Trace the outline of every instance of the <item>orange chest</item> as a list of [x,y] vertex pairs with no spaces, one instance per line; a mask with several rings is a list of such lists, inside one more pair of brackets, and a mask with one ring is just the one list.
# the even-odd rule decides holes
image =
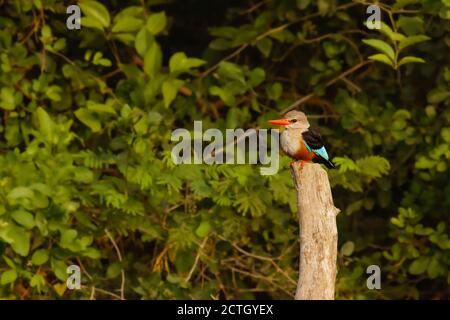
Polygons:
[[312,152],[307,149],[305,145],[303,139],[300,143],[300,147],[294,155],[294,158],[300,160],[309,161],[313,161],[311,160],[317,156]]

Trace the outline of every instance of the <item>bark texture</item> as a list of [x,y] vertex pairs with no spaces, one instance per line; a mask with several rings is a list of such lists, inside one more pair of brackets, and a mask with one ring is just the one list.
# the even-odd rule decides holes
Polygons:
[[334,206],[327,172],[318,164],[305,164],[302,169],[297,163],[291,166],[294,182],[297,192],[297,202],[300,230],[300,249],[299,278],[295,298],[297,300],[334,300],[334,295],[336,275],[337,243],[338,236],[336,222],[336,215],[341,211]]

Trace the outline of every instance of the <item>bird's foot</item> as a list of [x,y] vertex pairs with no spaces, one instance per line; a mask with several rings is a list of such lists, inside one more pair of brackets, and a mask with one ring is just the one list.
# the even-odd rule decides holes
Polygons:
[[300,170],[302,170],[304,166],[305,162],[306,161],[300,160],[298,161],[294,161],[290,162],[290,167],[296,166],[294,165],[300,166]]

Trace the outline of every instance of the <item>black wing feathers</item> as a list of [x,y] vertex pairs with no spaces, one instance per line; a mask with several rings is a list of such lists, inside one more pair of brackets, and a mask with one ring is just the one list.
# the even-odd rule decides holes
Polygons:
[[322,138],[318,129],[316,128],[309,128],[308,131],[302,132],[302,136],[304,140],[308,145],[311,149],[317,149],[315,150],[322,148],[324,145]]
[[[321,149],[324,145],[322,138],[320,134],[319,129],[315,128],[309,128],[308,131],[302,132],[302,136],[304,140],[311,149],[316,150]],[[324,164],[329,168],[331,169],[335,167],[333,163],[329,160],[324,158],[319,155],[319,157],[313,160]]]

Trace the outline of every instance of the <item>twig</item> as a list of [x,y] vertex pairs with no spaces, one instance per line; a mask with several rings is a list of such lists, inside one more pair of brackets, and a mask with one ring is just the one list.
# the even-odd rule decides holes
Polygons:
[[291,297],[294,297],[294,295],[289,291],[277,284],[269,278],[262,275],[257,274],[253,274],[253,273],[230,266],[230,269],[233,271],[240,273],[244,275],[250,276],[250,277],[263,280],[267,282],[271,285],[277,288],[285,293]]
[[[255,127],[257,128],[252,128],[256,130],[255,131],[251,130],[238,137],[234,142],[234,138],[232,142],[231,142],[222,147],[217,150],[214,151],[214,156],[215,156],[224,152],[225,149],[236,144],[237,144],[244,139],[254,134],[257,134],[259,129],[259,127]],[[204,162],[206,162],[211,158],[213,157],[212,153],[203,159]]]
[[221,60],[210,68],[208,69],[200,75],[200,77],[201,79],[205,77],[212,72],[219,66],[221,62],[230,60],[231,59],[238,55],[239,55],[239,53],[246,49],[249,45],[250,44],[243,44],[243,45],[229,55],[223,59]]
[[[307,15],[295,20],[268,30],[262,34],[256,37],[252,42],[255,43],[272,34],[282,31],[288,27],[303,21],[316,17],[320,16],[319,12]],[[219,66],[221,62],[229,60],[236,56],[248,47],[250,43],[246,43],[241,46],[236,50],[216,64],[201,74],[200,77],[201,79],[205,77],[213,71]],[[344,10],[356,5],[358,3],[347,3],[336,8],[335,11]]]
[[[325,84],[325,88],[326,88],[332,85],[338,81],[342,79],[364,66],[368,64],[372,63],[372,61],[363,61],[345,71],[329,81]],[[280,112],[280,114],[284,114],[294,109],[298,106],[306,102],[310,99],[315,96],[315,95],[314,91],[298,100],[291,105]]]
[[188,282],[192,276],[196,268],[201,254],[203,249],[207,242],[208,238],[208,236],[206,236],[200,245],[193,265],[189,273],[185,279],[185,282]]
[[[108,229],[106,229],[104,230],[114,247],[116,251],[119,261],[122,262],[122,256],[117,244],[114,239],[109,232]],[[121,271],[121,279],[122,277],[120,292],[120,298],[121,300],[125,300],[124,294],[125,284],[125,273],[122,266]]]
[[92,282],[93,279],[91,275],[90,275],[84,266],[79,258],[77,257],[76,259],[78,263],[81,268],[81,269],[87,276]]
[[344,76],[342,79],[343,83],[344,82],[354,89],[357,92],[361,92],[362,89],[354,83],[346,78]]
[[[94,287],[91,287],[91,290],[94,289],[94,291],[105,294],[120,300],[121,298],[120,296],[112,292],[102,289]],[[83,285],[81,287],[84,289],[88,289],[88,287]]]
[[271,2],[271,0],[265,0],[253,5],[249,8],[239,13],[239,15],[243,15],[248,14],[256,10],[265,4],[269,2]]
[[[86,75],[96,81],[97,85],[99,85],[100,87],[100,83],[104,83],[104,82],[101,78],[94,75],[86,71],[79,67],[76,63],[66,56],[56,51],[49,51],[49,52],[58,56],[65,60],[68,63],[79,70],[81,74]],[[115,101],[119,103],[119,105],[122,105],[122,103],[115,94],[113,90],[112,91],[109,87],[105,89],[104,88],[104,92],[111,95]]]
[[295,285],[296,285],[296,281],[291,278],[274,260],[278,260],[278,258],[275,258],[257,255],[249,252],[241,248],[232,242],[220,235],[217,236],[222,240],[227,241],[238,251],[242,253],[247,256],[257,259],[270,262],[275,268],[278,272],[282,274],[288,281]]
[[93,286],[92,285],[91,290],[90,300],[95,300],[95,287]]
[[260,260],[271,261],[274,259],[270,257],[268,257],[262,256],[251,253],[241,248],[221,235],[217,235],[221,240],[229,242],[236,250],[246,255]]
[[281,110],[280,114],[284,114],[291,110],[296,108],[298,106],[306,102],[310,99],[315,96],[315,93],[311,93],[301,98],[291,105],[282,111]]

